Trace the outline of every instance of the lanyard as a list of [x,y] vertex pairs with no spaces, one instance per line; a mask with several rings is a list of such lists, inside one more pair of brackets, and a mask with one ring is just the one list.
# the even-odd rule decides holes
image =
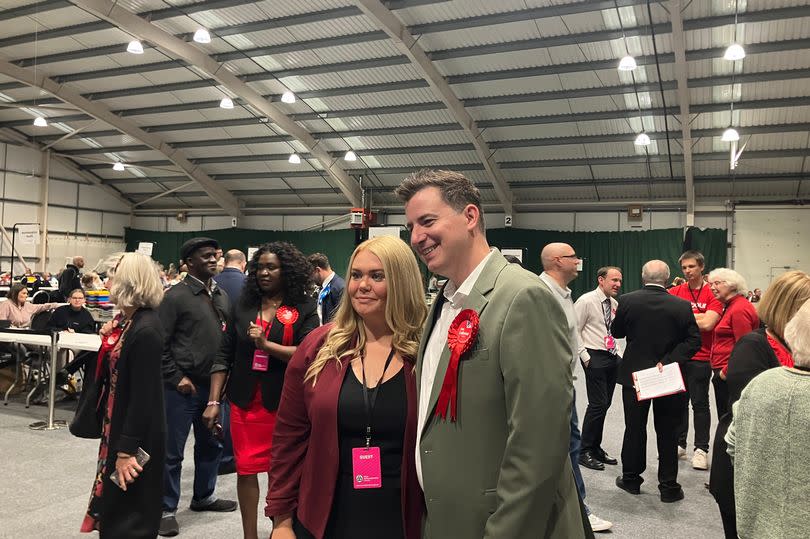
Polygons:
[[701,296],[702,290],[705,284],[701,284],[701,286],[698,290],[696,296],[688,283],[686,283],[687,289],[688,289],[693,300],[695,307],[701,314],[706,312],[705,308],[701,310],[699,306],[698,300]]
[[257,319],[259,323],[259,326],[265,334],[265,338],[269,340],[269,334],[272,327],[274,321],[273,317],[269,320],[266,328],[261,327],[264,325],[263,316],[263,309],[261,305],[260,305],[258,310],[258,314]]
[[377,395],[384,379],[385,374],[392,360],[396,350],[392,347],[384,366],[382,374],[370,397],[365,374],[363,355],[360,356],[361,362],[362,380],[362,384],[364,400],[364,406],[367,420],[366,429],[366,448],[370,447],[371,435],[371,426],[373,410],[376,402]]

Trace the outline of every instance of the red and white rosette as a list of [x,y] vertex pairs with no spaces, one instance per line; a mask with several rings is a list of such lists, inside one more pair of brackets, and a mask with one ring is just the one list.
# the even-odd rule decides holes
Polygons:
[[276,318],[283,324],[284,328],[282,341],[282,345],[287,346],[291,346],[293,343],[293,324],[299,319],[299,312],[295,307],[281,306],[276,310]]
[[455,422],[457,418],[458,368],[461,357],[470,350],[477,336],[479,328],[479,317],[477,312],[471,309],[463,309],[453,321],[448,332],[447,344],[451,350],[451,354],[439,396],[436,409],[436,415],[446,420],[448,404],[450,408],[450,422]]

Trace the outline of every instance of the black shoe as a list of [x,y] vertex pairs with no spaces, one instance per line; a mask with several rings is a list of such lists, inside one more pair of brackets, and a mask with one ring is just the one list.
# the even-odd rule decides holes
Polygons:
[[164,537],[171,537],[175,536],[179,534],[179,525],[175,517],[176,516],[165,516],[161,518],[158,533],[158,535]]
[[232,512],[236,510],[238,506],[237,501],[218,499],[215,501],[203,506],[199,505],[192,501],[190,508],[192,511],[203,512],[201,511],[220,512]]
[[636,495],[640,495],[640,485],[630,483],[625,481],[622,476],[618,476],[615,482],[616,486],[625,491],[631,494]]
[[665,490],[661,491],[660,496],[662,502],[667,503],[671,503],[679,501],[684,499],[684,493],[682,488],[677,488],[679,489]]
[[591,451],[585,451],[580,454],[579,459],[579,464],[587,468],[600,471],[604,470],[604,466],[595,456]]
[[218,475],[226,475],[236,473],[236,469],[235,462],[232,461],[220,464],[218,471]]
[[611,465],[618,465],[618,460],[610,456],[603,450],[600,450],[593,453],[597,460],[598,460],[604,464]]

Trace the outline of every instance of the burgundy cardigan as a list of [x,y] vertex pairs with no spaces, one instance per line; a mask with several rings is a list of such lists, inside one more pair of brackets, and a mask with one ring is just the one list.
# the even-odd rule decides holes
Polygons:
[[[350,364],[348,360],[344,360],[340,369],[332,362],[327,363],[319,374],[314,388],[311,381],[304,383],[304,375],[323,344],[333,324],[327,324],[311,332],[298,347],[287,367],[272,443],[269,485],[265,515],[271,517],[293,512],[303,526],[318,539],[323,538],[332,507],[339,466],[338,420],[337,415],[340,390]],[[414,453],[417,421],[416,386],[412,363],[406,362],[404,369],[406,383],[407,413],[401,472],[403,527],[406,539],[419,539],[421,535],[421,523],[424,510],[424,499],[416,474]]]

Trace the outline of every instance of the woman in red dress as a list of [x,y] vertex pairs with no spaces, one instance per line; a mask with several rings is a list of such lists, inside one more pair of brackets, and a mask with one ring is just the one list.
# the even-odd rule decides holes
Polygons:
[[258,474],[270,471],[270,450],[287,363],[304,337],[319,325],[316,301],[307,294],[312,270],[304,255],[294,246],[285,242],[273,242],[260,247],[252,257],[245,286],[239,299],[232,298],[232,311],[219,353],[214,360],[208,406],[203,416],[209,427],[215,429],[219,418],[221,395],[227,378],[227,397],[231,405],[230,426],[237,472],[237,490],[245,539],[257,539],[259,491]]

